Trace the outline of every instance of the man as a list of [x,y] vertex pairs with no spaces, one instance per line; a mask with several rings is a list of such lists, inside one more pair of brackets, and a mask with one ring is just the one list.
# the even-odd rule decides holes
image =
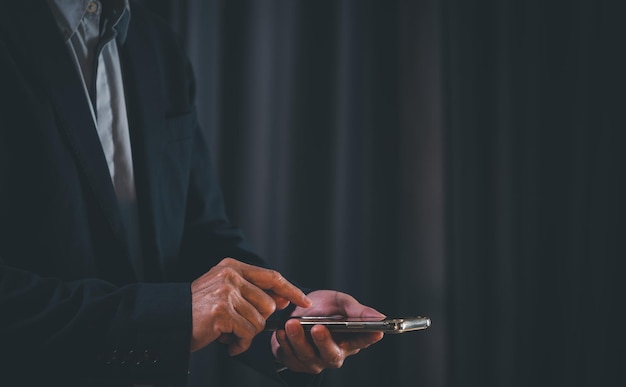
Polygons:
[[324,290],[304,294],[250,251],[238,230],[228,222],[206,145],[195,116],[193,79],[186,57],[166,27],[139,5],[123,0],[47,0],[18,1],[0,0],[0,376],[3,386],[80,386],[185,385],[190,371],[189,354],[217,341],[227,345],[228,351],[278,381],[308,382],[325,368],[341,366],[345,358],[381,339],[383,334],[354,335],[337,342],[324,327],[316,326],[308,337],[296,320],[287,321],[285,330],[260,334],[270,314],[383,316],[345,294]]

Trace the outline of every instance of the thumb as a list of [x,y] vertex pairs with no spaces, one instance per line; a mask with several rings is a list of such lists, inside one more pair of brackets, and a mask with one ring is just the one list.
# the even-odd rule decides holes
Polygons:
[[345,315],[349,317],[372,318],[378,318],[382,319],[387,316],[371,307],[362,304],[352,297],[346,294],[339,293],[340,298],[340,305],[341,305]]

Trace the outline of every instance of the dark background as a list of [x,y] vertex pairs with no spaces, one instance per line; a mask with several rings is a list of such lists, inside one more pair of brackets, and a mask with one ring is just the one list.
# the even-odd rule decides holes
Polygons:
[[[290,278],[305,286],[340,289],[390,315],[429,314],[434,324],[428,331],[389,337],[326,374],[326,386],[626,386],[626,342],[623,331],[624,290],[626,169],[624,152],[625,62],[624,1],[476,0],[338,0],[334,1],[274,0],[153,0],[144,2],[163,15],[182,38],[197,73],[198,110],[218,166],[231,219],[242,227],[254,248]],[[227,361],[217,372],[221,385],[274,385]]]

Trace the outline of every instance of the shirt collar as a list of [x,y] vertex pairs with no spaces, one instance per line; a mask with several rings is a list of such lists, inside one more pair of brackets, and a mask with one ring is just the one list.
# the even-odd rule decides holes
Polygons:
[[[92,0],[47,0],[66,42],[75,32],[86,12]],[[114,1],[108,0],[107,4],[111,3],[113,19],[113,27],[117,32],[117,39],[119,43],[123,43],[126,37],[128,26],[130,19],[130,11],[129,0],[120,0]]]

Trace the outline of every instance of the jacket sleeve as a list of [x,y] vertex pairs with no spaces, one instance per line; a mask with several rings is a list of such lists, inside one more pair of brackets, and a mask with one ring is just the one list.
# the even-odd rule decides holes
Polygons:
[[184,384],[187,376],[187,361],[189,354],[191,320],[190,291],[188,284],[137,284],[118,287],[100,280],[90,279],[68,282],[50,278],[42,278],[34,274],[2,265],[0,269],[0,364],[3,374],[18,376],[22,379],[62,380],[68,378],[125,381],[167,381],[173,384]]
[[[19,213],[26,205],[16,205],[29,192],[19,193],[28,189],[18,184],[30,178],[27,168],[21,169],[28,160],[20,150],[21,145],[15,138],[28,138],[35,142],[44,140],[37,138],[29,124],[38,120],[40,101],[36,83],[28,83],[23,75],[29,69],[16,61],[5,40],[4,30],[0,27],[0,91],[0,363],[0,373],[3,381],[32,379],[46,385],[76,378],[83,379],[146,381],[161,379],[177,384],[185,384],[190,344],[191,320],[190,289],[188,283],[138,284],[119,286],[102,280],[42,274],[34,267],[33,261],[57,272],[65,257],[58,251],[46,251],[39,243],[37,227],[30,227],[31,236],[25,236],[16,231]],[[20,230],[38,219],[20,218]],[[33,249],[27,243],[37,245]]]

